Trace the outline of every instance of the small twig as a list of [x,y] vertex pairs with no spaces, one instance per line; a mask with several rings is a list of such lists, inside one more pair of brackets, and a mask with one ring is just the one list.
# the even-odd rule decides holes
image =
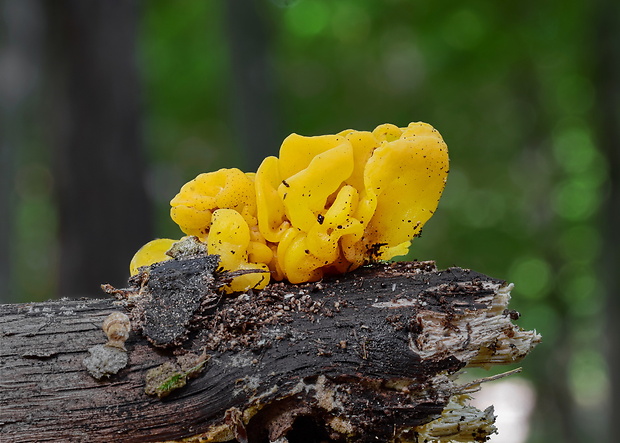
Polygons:
[[522,368],[521,367],[505,372],[491,376],[478,379],[468,383],[458,386],[458,393],[474,392],[479,388],[482,383],[493,381],[507,377],[521,372]]

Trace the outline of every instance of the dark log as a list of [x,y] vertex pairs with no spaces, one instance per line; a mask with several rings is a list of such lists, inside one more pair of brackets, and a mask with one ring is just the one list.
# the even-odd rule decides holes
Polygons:
[[[459,435],[467,441],[484,441],[494,430],[492,408],[482,412],[469,407],[462,395],[475,389],[478,383],[458,385],[452,375],[464,367],[514,363],[524,357],[541,338],[534,332],[521,330],[511,322],[519,315],[506,309],[512,285],[460,267],[437,272],[433,262],[383,264],[362,268],[350,274],[301,285],[274,283],[262,291],[224,296],[213,290],[226,275],[214,272],[208,256],[186,260],[172,260],[135,278],[128,290],[107,289],[121,299],[67,300],[0,306],[1,367],[0,384],[0,440],[15,442],[38,441],[164,441],[195,437],[187,441],[292,442],[321,441],[430,441],[438,435]],[[132,334],[107,348],[128,355],[128,366],[97,381],[84,366],[89,349],[107,342],[101,324],[114,311],[126,312],[131,319]],[[187,298],[178,297],[190,280],[192,287]],[[176,328],[173,335],[160,334],[171,324]],[[195,270],[203,260],[202,272]]]

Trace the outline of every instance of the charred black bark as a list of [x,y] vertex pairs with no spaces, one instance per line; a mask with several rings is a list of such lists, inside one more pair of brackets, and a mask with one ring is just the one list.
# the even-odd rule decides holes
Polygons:
[[[457,268],[437,272],[432,262],[374,265],[344,276],[302,285],[276,283],[259,292],[224,296],[213,291],[220,277],[208,257],[171,261],[135,279],[133,288],[113,291],[120,300],[71,300],[0,307],[2,350],[1,437],[13,441],[163,441],[195,436],[203,441],[277,442],[326,441],[415,441],[416,435],[427,438],[446,430],[447,411],[462,407],[461,420],[454,432],[478,442],[494,431],[492,410],[481,412],[466,406],[459,395],[470,391],[473,385],[459,386],[451,376],[465,366],[511,363],[524,357],[541,337],[511,324],[515,314],[506,309],[511,286],[473,271]],[[118,310],[129,312],[133,332],[124,344],[129,354],[129,365],[107,380],[96,381],[82,364],[89,348],[107,341],[100,327],[105,317]],[[183,329],[162,340],[152,338],[155,313],[182,312]],[[181,269],[187,270],[200,303],[193,303],[190,309],[179,296],[186,278]],[[169,291],[153,291],[166,281]],[[202,273],[193,265],[206,260]],[[171,272],[177,275],[172,283],[167,279]]]

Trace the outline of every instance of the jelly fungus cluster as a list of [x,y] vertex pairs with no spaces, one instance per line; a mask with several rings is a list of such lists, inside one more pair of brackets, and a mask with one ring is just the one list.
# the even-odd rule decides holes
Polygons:
[[[255,173],[244,173],[236,168],[201,174],[183,186],[171,202],[171,217],[188,236],[195,236],[207,246],[208,253],[220,255],[220,266],[226,271],[257,270],[236,277],[226,288],[229,292],[264,288],[271,279],[300,283],[319,280],[326,274],[343,273],[378,259],[385,260],[407,253],[412,239],[420,233],[423,225],[434,213],[446,182],[449,166],[447,147],[438,131],[426,123],[416,122],[402,128],[389,124],[380,125],[371,132],[346,130],[335,135],[308,137],[292,134],[283,141],[278,157],[267,157]],[[131,275],[140,272],[138,268],[171,258],[166,253],[176,241],[168,239],[157,239],[148,243],[137,252],[131,263]]]

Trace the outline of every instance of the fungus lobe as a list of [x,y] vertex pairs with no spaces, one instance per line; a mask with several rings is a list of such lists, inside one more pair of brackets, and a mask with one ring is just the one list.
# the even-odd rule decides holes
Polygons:
[[[326,274],[347,272],[377,259],[386,260],[406,254],[413,238],[419,235],[423,226],[436,209],[447,179],[449,163],[447,146],[438,131],[426,123],[416,122],[402,128],[389,124],[380,125],[371,132],[347,130],[338,134],[309,137],[292,134],[283,141],[278,157],[266,157],[254,175],[235,169],[225,169],[200,175],[183,186],[171,202],[171,216],[185,234],[197,236],[207,247],[208,253],[219,255],[221,268],[231,271],[254,269],[258,272],[238,276],[226,288],[228,292],[262,288],[272,279],[299,283],[319,280]],[[130,264],[133,276],[140,268],[168,258],[164,249],[173,245],[175,240],[157,239],[140,249]]]

